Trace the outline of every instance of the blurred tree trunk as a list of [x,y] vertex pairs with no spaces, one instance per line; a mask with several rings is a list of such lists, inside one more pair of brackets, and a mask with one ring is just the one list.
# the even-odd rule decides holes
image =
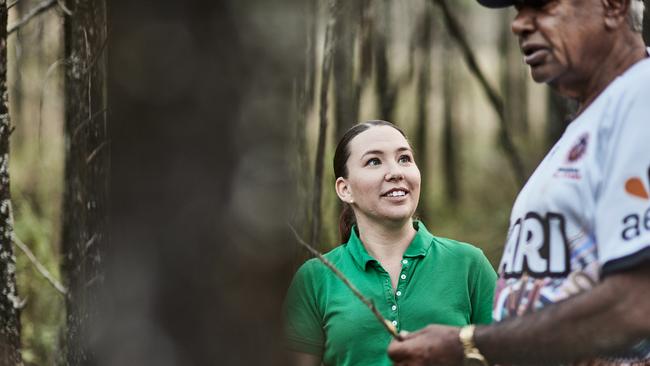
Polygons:
[[294,245],[286,228],[294,196],[288,168],[295,85],[303,82],[307,30],[304,13],[304,0],[250,1],[231,0],[158,2],[154,5],[128,0],[109,1],[111,17],[109,95],[111,106],[111,244],[106,253],[107,279],[102,301],[101,319],[90,341],[104,365],[221,365],[288,365],[283,348],[281,304],[291,276]]
[[422,186],[421,198],[418,211],[421,218],[426,222],[430,215],[430,208],[428,203],[430,192],[428,188],[432,185],[428,178],[430,178],[430,166],[428,157],[427,144],[429,133],[430,116],[428,107],[429,107],[431,83],[432,42],[433,24],[432,20],[433,16],[433,7],[428,1],[424,5],[425,9],[422,15],[419,31],[415,33],[418,38],[418,47],[421,61],[420,68],[420,74],[417,80],[417,115],[416,119],[417,127],[417,131],[415,137],[415,146],[417,150],[417,157],[422,177],[425,182]]
[[645,15],[643,18],[643,38],[645,41],[645,45],[650,45],[650,16],[648,12],[650,8],[650,0],[645,0]]
[[[443,108],[443,121],[444,123],[442,136],[443,164],[445,195],[453,210],[460,199],[460,191],[458,174],[459,168],[457,153],[460,150],[458,146],[459,142],[457,137],[456,128],[457,119],[456,116],[457,100],[456,67],[453,63],[446,62],[442,68]],[[441,59],[448,60],[452,59],[452,41],[446,34],[443,38],[445,53]]]
[[[310,188],[311,180],[307,134],[307,128],[310,112],[314,106],[315,84],[317,68],[316,51],[318,36],[318,6],[316,0],[306,0],[303,5],[304,15],[308,30],[305,41],[307,46],[306,50],[304,67],[302,71],[305,80],[301,84],[298,80],[296,93],[297,101],[296,117],[293,122],[294,135],[292,139],[292,146],[295,159],[292,159],[292,179],[295,185],[296,201],[291,214],[291,224],[303,238],[308,237],[310,230],[309,220],[310,214]],[[303,263],[309,253],[296,246],[295,251],[293,269]]]
[[333,80],[335,120],[334,124],[336,141],[340,139],[347,129],[356,124],[358,118],[359,102],[354,73],[355,61],[355,42],[358,34],[362,3],[359,1],[337,0],[337,19],[334,27],[333,62]]
[[324,164],[328,125],[328,115],[331,75],[332,73],[334,46],[337,43],[335,30],[339,8],[340,4],[335,0],[330,0],[327,26],[326,26],[323,50],[323,58],[321,66],[321,76],[319,112],[319,124],[318,139],[314,167],[314,180],[312,194],[312,206],[310,243],[319,249],[322,225],[321,219],[322,215],[322,188],[324,172]]
[[7,3],[3,1],[0,5],[0,150],[0,366],[11,366],[22,365],[20,350],[20,330],[19,301],[17,291],[15,274],[16,266],[12,245],[13,229],[12,209],[10,193],[9,168],[9,139],[11,132],[11,126],[8,105],[7,74]]
[[66,68],[65,73],[65,158],[62,245],[63,255],[62,272],[69,290],[66,300],[66,326],[64,342],[64,361],[66,365],[90,365],[96,363],[95,355],[87,348],[86,341],[96,316],[98,291],[103,281],[102,256],[107,244],[107,208],[109,149],[107,130],[106,57],[105,46],[107,39],[106,5],[104,0],[68,0],[67,6],[75,16],[65,17],[64,27]]
[[505,58],[505,62],[501,62],[502,67],[501,76],[501,88],[504,99],[506,123],[514,135],[518,135],[527,136],[529,131],[528,112],[528,94],[526,81],[528,77],[526,69],[522,68],[521,55],[516,39],[512,34],[511,28],[512,10],[509,8],[502,12],[502,25],[499,42],[500,54]]
[[374,44],[374,61],[376,77],[376,88],[379,101],[379,109],[380,111],[379,118],[393,122],[393,112],[395,104],[396,94],[396,90],[394,84],[391,80],[390,69],[388,59],[388,45],[391,32],[390,10],[393,2],[389,0],[376,0],[375,15]]
[[548,87],[548,112],[546,143],[547,147],[550,149],[558,140],[561,137],[577,109],[577,103],[558,94]]

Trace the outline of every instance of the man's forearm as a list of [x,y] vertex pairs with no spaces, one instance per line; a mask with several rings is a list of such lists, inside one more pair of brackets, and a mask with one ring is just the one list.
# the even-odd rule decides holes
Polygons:
[[648,320],[650,316],[650,268],[638,268],[632,271],[612,276],[589,291],[543,309],[537,312],[489,326],[479,327],[475,333],[475,342],[490,363],[543,364],[573,361],[598,356],[606,355],[623,350],[650,336]]

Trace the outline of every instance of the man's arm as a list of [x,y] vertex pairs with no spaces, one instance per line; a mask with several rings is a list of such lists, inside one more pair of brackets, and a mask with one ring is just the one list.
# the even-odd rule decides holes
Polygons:
[[[474,337],[476,345],[490,363],[543,364],[573,361],[598,356],[609,355],[626,350],[642,340],[650,338],[650,265],[647,261],[630,270],[610,275],[589,291],[543,309],[535,313],[488,326],[477,327]],[[410,334],[404,342],[392,342],[389,348],[389,355],[400,364],[408,365],[457,364],[462,361],[462,348],[458,339],[459,328],[431,325],[419,332]]]

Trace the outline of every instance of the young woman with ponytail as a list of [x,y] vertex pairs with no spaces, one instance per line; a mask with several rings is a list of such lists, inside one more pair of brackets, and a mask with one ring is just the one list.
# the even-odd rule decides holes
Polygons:
[[[347,131],[338,144],[334,157],[335,189],[343,204],[339,225],[342,244],[325,255],[365,295],[372,300],[377,308],[398,330],[415,331],[432,323],[453,325],[482,324],[490,322],[496,274],[482,252],[471,245],[433,236],[421,222],[413,219],[420,197],[420,173],[405,134],[392,123],[374,120],[358,124]],[[330,270],[314,258],[301,265],[293,280],[285,302],[286,338],[295,365],[391,365],[386,349],[391,337],[373,315]]]

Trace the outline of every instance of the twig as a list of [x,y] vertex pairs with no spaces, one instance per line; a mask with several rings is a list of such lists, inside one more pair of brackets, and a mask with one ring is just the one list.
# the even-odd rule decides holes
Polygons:
[[303,240],[292,225],[288,224],[289,227],[293,233],[299,244],[306,248],[309,252],[317,258],[335,274],[353,293],[361,301],[371,310],[374,315],[391,335],[397,340],[402,341],[403,337],[397,331],[394,325],[382,316],[372,301],[364,296],[346,277],[342,272],[341,272],[317,250]]
[[19,28],[33,19],[33,18],[57,4],[57,0],[45,0],[38,5],[32,9],[20,20],[15,24],[8,27],[7,34],[9,35],[16,31]]
[[460,47],[466,62],[470,70],[478,80],[487,96],[490,103],[498,115],[500,126],[500,138],[505,151],[513,168],[518,185],[522,187],[526,179],[525,171],[523,163],[511,138],[507,126],[504,108],[504,103],[502,99],[496,91],[489,83],[481,70],[460,26],[459,22],[451,12],[448,5],[445,0],[431,0],[441,8],[445,19],[445,23],[451,35],[457,42]]
[[55,279],[45,267],[42,263],[40,263],[32,251],[19,239],[15,233],[13,235],[13,242],[28,258],[45,279],[58,291],[65,296],[67,293],[67,289],[59,282]]
[[15,0],[15,1],[7,6],[7,10],[11,9],[12,8],[20,2],[20,0]]

